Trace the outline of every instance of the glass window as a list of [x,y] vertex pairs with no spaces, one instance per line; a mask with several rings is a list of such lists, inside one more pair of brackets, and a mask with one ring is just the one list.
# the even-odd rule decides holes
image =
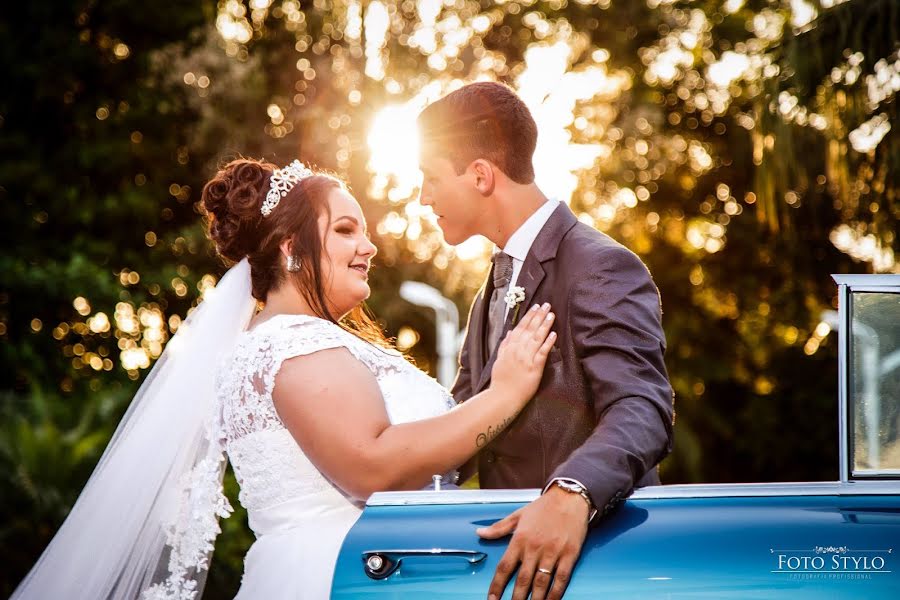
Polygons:
[[900,475],[900,293],[853,291],[851,295],[849,374],[850,427],[853,471],[854,476]]

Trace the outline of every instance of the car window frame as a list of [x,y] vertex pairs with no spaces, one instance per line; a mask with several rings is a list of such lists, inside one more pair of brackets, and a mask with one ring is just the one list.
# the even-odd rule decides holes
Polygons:
[[839,346],[838,350],[839,408],[838,424],[839,434],[839,482],[894,481],[900,480],[900,470],[884,470],[883,472],[855,473],[853,466],[853,452],[851,446],[851,433],[854,429],[854,414],[852,410],[852,394],[850,377],[851,361],[850,349],[851,337],[851,323],[853,311],[853,293],[891,293],[900,294],[900,274],[859,274],[857,275],[832,275],[833,280],[838,284],[838,334]]

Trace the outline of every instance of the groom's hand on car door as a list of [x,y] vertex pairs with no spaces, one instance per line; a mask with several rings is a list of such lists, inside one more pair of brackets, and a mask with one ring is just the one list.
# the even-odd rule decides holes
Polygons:
[[579,495],[567,492],[553,485],[541,496],[531,503],[490,526],[478,529],[476,533],[483,539],[497,539],[513,533],[508,547],[499,563],[488,592],[489,599],[499,600],[511,577],[518,567],[512,600],[526,600],[530,591],[532,600],[559,600],[563,595],[581,551],[587,532],[590,505]]

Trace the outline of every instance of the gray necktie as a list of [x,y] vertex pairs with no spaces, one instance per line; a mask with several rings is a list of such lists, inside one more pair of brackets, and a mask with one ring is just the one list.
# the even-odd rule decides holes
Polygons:
[[488,320],[488,355],[490,355],[498,344],[504,327],[506,308],[505,297],[509,288],[513,267],[512,257],[500,251],[492,256],[493,268],[492,272],[494,290],[490,300]]

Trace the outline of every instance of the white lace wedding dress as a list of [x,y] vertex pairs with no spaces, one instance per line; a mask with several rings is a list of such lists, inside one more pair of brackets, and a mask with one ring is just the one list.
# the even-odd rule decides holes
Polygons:
[[277,315],[242,334],[234,350],[220,362],[217,373],[217,394],[220,410],[219,432],[240,485],[239,500],[248,512],[249,524],[257,538],[245,558],[245,570],[238,599],[316,599],[329,597],[334,566],[344,537],[361,513],[361,504],[348,497],[317,470],[283,425],[273,405],[272,395],[276,374],[285,359],[338,347],[346,348],[375,374],[391,423],[407,422],[444,414],[454,404],[448,391],[395,352],[376,348],[328,321],[303,315]]

